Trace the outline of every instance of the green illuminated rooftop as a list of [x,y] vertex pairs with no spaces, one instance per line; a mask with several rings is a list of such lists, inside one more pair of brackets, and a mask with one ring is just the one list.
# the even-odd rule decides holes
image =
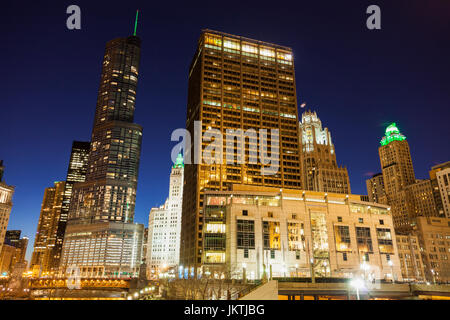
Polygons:
[[177,156],[176,161],[173,166],[175,168],[184,168],[184,161],[183,156],[180,152]]
[[402,141],[406,139],[406,137],[400,133],[399,129],[397,128],[396,123],[392,123],[386,128],[385,135],[380,142],[381,145],[384,146],[388,144],[393,141]]

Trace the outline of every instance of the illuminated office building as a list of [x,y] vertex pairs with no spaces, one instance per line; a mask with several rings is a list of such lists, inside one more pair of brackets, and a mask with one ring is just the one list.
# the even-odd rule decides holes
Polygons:
[[[61,271],[64,272],[72,263],[80,268],[83,274],[98,274],[102,276],[136,276],[141,262],[143,225],[133,224],[142,134],[142,127],[134,122],[134,116],[139,68],[141,40],[135,35],[124,38],[118,38],[107,42],[103,58],[103,64],[91,139],[91,144],[88,160],[86,179],[73,185],[68,217],[63,246],[61,261]],[[90,245],[85,251],[76,249]],[[115,257],[109,257],[110,252]]]
[[420,245],[420,250],[425,268],[426,277],[429,282],[450,282],[450,219],[438,217],[418,217],[416,225],[414,227],[413,233],[418,237]]
[[[232,184],[241,184],[297,188],[301,187],[300,159],[298,118],[294,63],[292,49],[282,46],[210,30],[203,30],[198,41],[198,45],[189,69],[189,77],[186,128],[194,139],[196,121],[201,121],[202,136],[207,130],[218,130],[225,138],[227,129],[232,130],[242,129],[243,133],[232,144],[232,151],[227,152],[224,144],[223,158],[244,159],[243,164],[236,161],[210,164],[204,163],[189,164],[186,160],[197,154],[195,148],[201,143],[193,143],[185,155],[185,183],[183,201],[183,216],[182,220],[180,264],[189,269],[189,274],[195,275],[201,262],[204,190],[230,190]],[[268,164],[261,161],[261,152],[256,160],[252,155],[252,150],[260,150],[264,136],[259,129],[267,129],[267,145],[279,144],[279,148],[271,148],[270,157],[279,161],[279,167],[268,175],[262,174]],[[207,143],[202,142],[200,152],[206,151]],[[264,151],[262,157],[269,157],[268,152]],[[250,137],[246,134],[253,130],[254,134]]]
[[331,134],[327,128],[322,128],[321,120],[317,116],[316,112],[306,111],[302,114],[301,122],[299,122],[300,132],[301,152],[303,188],[307,190],[348,194],[351,193],[348,173],[346,168],[337,166],[335,148],[331,138]]
[[21,238],[21,230],[7,230],[6,233],[5,240],[5,244],[15,247],[16,249],[15,255],[13,261],[13,265],[16,263],[21,263],[25,261],[25,258],[29,239],[26,237]]
[[11,211],[13,203],[12,204],[12,199],[14,192],[14,187],[6,184],[3,180],[3,173],[4,171],[3,160],[0,160],[0,252],[3,246]]
[[73,185],[78,182],[84,182],[86,177],[88,156],[90,148],[90,142],[73,141],[72,146],[70,159],[66,177],[64,193],[61,210],[58,221],[56,236],[56,241],[51,254],[52,256],[51,269],[56,271],[59,267],[64,236],[68,217]]
[[373,175],[370,179],[366,180],[366,185],[369,198],[370,202],[381,203],[386,203],[386,199],[384,186],[384,182],[383,175],[380,173],[376,173],[378,174]]
[[424,264],[422,258],[422,253],[420,247],[419,238],[415,235],[404,235],[396,234],[397,242],[397,246],[402,275],[402,278],[406,281],[426,281],[424,268]]
[[65,187],[65,181],[55,182],[53,187],[46,188],[44,194],[34,243],[34,249],[32,254],[31,263],[32,268],[39,268],[42,274],[49,274],[56,271],[53,259],[53,253],[57,240],[58,225],[61,213]]
[[398,258],[397,247],[390,209],[385,205],[361,201],[360,196],[288,189],[239,185],[233,185],[233,189],[226,191],[205,191],[202,263],[202,274],[206,276],[233,278],[261,279],[270,275],[274,277],[309,277],[313,274],[317,277],[331,277],[348,278],[361,274],[368,279],[392,279],[392,272],[395,279],[401,280],[400,264]]
[[417,217],[422,216],[426,217],[437,216],[437,211],[433,195],[433,192],[430,180],[426,179],[421,180],[417,180],[414,184],[409,185],[405,188],[407,196],[407,203],[408,211],[411,217]]
[[158,208],[152,208],[149,217],[149,229],[147,251],[147,256],[148,276],[150,277],[163,268],[178,266],[180,255],[180,239],[183,192],[183,177],[184,169],[183,156],[179,154],[174,165],[172,167],[170,176],[169,195],[164,205]]
[[445,217],[450,218],[450,161],[432,167],[429,173],[430,177],[431,185],[433,190],[433,194],[435,202],[436,208],[440,217]]

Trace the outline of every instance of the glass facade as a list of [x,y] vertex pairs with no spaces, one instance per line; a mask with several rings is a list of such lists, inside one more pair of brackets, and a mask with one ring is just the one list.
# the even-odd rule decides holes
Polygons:
[[[108,42],[104,53],[102,70],[88,160],[86,178],[84,182],[78,182],[73,185],[68,217],[67,230],[76,230],[75,226],[79,225],[87,230],[96,225],[100,228],[105,222],[122,224],[125,229],[130,228],[136,232],[142,232],[139,225],[133,225],[142,133],[142,127],[134,122],[134,116],[139,68],[141,39],[135,36],[124,38],[118,38]],[[98,263],[105,268],[104,273],[109,273],[108,268],[115,266],[118,262],[110,254],[122,245],[125,246],[118,251],[122,253],[120,265],[121,271],[127,268],[130,273],[136,265],[134,259],[124,254],[136,246],[129,246],[128,235],[114,236],[115,230],[106,231],[107,246],[99,246],[98,254],[105,258]],[[87,262],[89,266],[91,262],[83,258],[76,258],[77,254],[83,253],[64,239],[63,250],[64,261],[60,267],[65,268],[72,258],[81,268]],[[84,243],[91,245],[98,236],[87,232],[81,232]],[[74,236],[66,231],[65,238],[70,239]],[[138,239],[142,240],[142,236],[133,236],[132,239]]]

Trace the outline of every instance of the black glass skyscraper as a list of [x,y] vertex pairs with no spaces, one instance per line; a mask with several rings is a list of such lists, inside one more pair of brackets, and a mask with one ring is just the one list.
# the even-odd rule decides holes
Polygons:
[[89,150],[90,152],[90,142],[73,141],[71,150],[71,154],[68,167],[62,205],[58,221],[56,233],[56,241],[51,253],[50,268],[53,270],[57,270],[59,266],[64,236],[67,223],[73,185],[78,182],[84,182],[86,178]]
[[[142,126],[133,123],[139,67],[141,39],[134,35],[126,38],[118,38],[107,42],[103,60],[103,65],[98,95],[85,182],[75,184],[73,188],[65,237],[62,261],[62,267],[74,264],[82,268],[82,273],[90,276],[132,273],[140,259],[143,225],[133,225],[142,132]],[[81,252],[80,245],[84,248]]]

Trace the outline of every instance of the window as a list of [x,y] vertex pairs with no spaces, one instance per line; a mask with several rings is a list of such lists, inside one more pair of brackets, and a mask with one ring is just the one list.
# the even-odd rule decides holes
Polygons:
[[392,260],[390,258],[390,256],[388,253],[386,256],[386,260],[388,261]]
[[237,220],[237,248],[240,249],[254,249],[255,247],[254,221],[250,220]]
[[243,216],[248,216],[248,210],[243,210],[242,213]]
[[296,214],[292,214],[292,219],[297,219],[297,215]]
[[342,222],[342,217],[338,216],[337,219],[338,222]]
[[249,252],[248,248],[245,248],[244,251],[244,258],[248,258],[249,256]]
[[380,253],[392,254],[394,253],[393,244],[391,233],[390,229],[382,228],[377,228],[376,231],[377,231],[377,235]]
[[288,247],[289,251],[299,250],[303,247],[302,244],[302,238],[300,224],[298,223],[290,223],[290,221],[287,225],[288,233]]
[[273,212],[268,212],[268,216],[269,218],[273,218]]
[[370,231],[370,228],[366,227],[356,227],[356,235],[357,241],[358,251],[364,253],[369,252],[373,252],[373,248]]
[[379,222],[380,225],[384,225],[384,220],[380,219]]
[[349,226],[335,226],[335,231],[336,247],[337,251],[347,251],[351,250],[350,247],[350,239]]
[[347,254],[345,251],[343,254],[343,261],[347,261],[348,257],[347,259]]
[[296,252],[296,259],[299,260],[300,260],[301,256],[300,257],[300,252],[298,249]]
[[365,253],[364,256],[364,261],[369,262],[369,253]]
[[270,253],[271,251],[271,259],[275,259],[275,250],[271,250]]
[[264,249],[275,249],[279,250],[280,248],[280,229],[279,222],[269,221],[263,221],[263,239]]
[[363,223],[363,218],[358,218],[358,222],[361,223]]

